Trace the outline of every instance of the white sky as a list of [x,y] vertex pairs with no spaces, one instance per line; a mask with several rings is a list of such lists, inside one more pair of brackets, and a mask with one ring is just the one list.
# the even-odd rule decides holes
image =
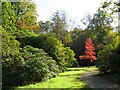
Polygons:
[[67,12],[67,16],[71,19],[73,19],[76,23],[80,25],[80,22],[83,17],[88,14],[92,14],[96,12],[98,7],[102,6],[100,4],[105,1],[107,0],[33,0],[37,6],[38,20],[38,21],[42,20],[43,21],[49,20],[53,13],[54,12],[56,12],[58,10],[65,10]]

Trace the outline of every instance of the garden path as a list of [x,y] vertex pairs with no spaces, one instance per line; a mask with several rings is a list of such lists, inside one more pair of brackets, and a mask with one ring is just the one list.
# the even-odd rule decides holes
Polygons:
[[98,90],[101,88],[106,90],[106,89],[110,90],[108,89],[113,88],[118,90],[119,89],[120,90],[120,86],[115,83],[104,78],[105,77],[102,78],[96,75],[100,72],[98,71],[90,71],[85,73],[81,75],[80,74],[80,78],[88,84],[86,85],[88,85],[95,90],[99,89]]

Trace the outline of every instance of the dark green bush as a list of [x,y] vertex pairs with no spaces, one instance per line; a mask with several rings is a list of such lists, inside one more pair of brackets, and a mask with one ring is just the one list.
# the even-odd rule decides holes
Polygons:
[[[53,59],[57,62],[57,66],[58,65],[61,72],[66,70],[67,66],[68,66],[68,64],[77,59],[74,58],[75,53],[74,55],[74,53],[71,49],[70,51],[70,48],[67,47],[66,49],[61,42],[60,40],[59,42],[58,38],[57,40],[53,34],[45,33],[47,34],[42,34],[31,39],[31,41],[30,45],[36,48],[41,48],[45,50],[45,53],[46,51],[49,55],[49,56],[53,57]],[[69,65],[70,66],[72,64]]]
[[6,32],[3,27],[2,30],[2,77],[3,85],[7,84],[9,82],[13,82],[11,81],[15,79],[10,77],[11,73],[15,72],[12,70],[21,63],[20,62],[17,58],[19,57],[17,57],[19,54],[19,46],[20,44],[17,40],[16,41],[14,36],[11,36],[11,34]]
[[43,49],[34,48],[30,46],[27,46],[22,49],[19,48],[20,43],[16,40],[15,41],[15,37],[8,33],[4,30],[2,30],[2,67],[3,71],[2,75],[3,87],[18,85],[21,85],[35,82],[39,81],[43,81],[55,76],[56,76],[59,71],[57,66],[55,60],[54,61],[51,56],[50,58],[47,53],[45,53]]
[[[26,75],[24,74],[25,75],[20,77],[23,77],[24,81],[32,82],[37,81],[43,81],[47,80],[52,77],[57,75],[57,74],[59,70],[58,69],[58,65],[57,67],[56,62],[51,58],[53,57],[49,57],[47,53],[45,53],[43,49],[34,48],[30,46],[25,46],[27,47],[24,47],[21,54],[25,63],[24,62],[24,67],[25,71],[28,71],[23,73],[26,73]],[[26,79],[29,78],[29,80]]]
[[[18,61],[14,62],[14,58],[19,55],[19,46],[20,44],[17,40],[16,41],[14,36],[11,36],[11,34],[6,32],[2,27],[2,63],[3,69],[11,66],[15,63],[18,63],[16,62]],[[4,70],[3,71],[4,73]]]
[[[43,49],[34,48],[30,46],[27,46],[20,50],[21,52],[18,56],[13,59],[13,64],[10,65],[12,65],[11,68],[9,63],[9,67],[2,67],[4,68],[3,77],[3,82],[4,80],[3,84],[6,86],[7,85],[11,86],[18,85],[24,85],[26,84],[38,82],[47,80],[52,77],[55,77],[59,71],[55,61],[51,58],[53,57],[49,57],[47,53],[45,53]],[[15,63],[17,59],[18,61],[19,59],[19,63]]]
[[76,59],[75,57],[74,59],[75,54],[73,50],[70,49],[70,47],[65,47],[65,57],[66,55],[65,62],[68,64],[65,66],[69,67],[73,66],[77,63],[78,66],[78,63]]
[[119,61],[120,55],[119,56],[120,50],[120,42],[117,40],[119,40],[117,36],[116,41],[114,41],[114,42],[110,44],[105,46],[104,50],[100,51],[99,50],[98,56],[98,60],[97,65],[99,69],[100,72],[103,73],[113,72],[114,73],[120,73],[120,68],[119,70],[120,66],[120,59]]
[[14,33],[15,38],[16,36],[16,40],[17,40],[21,43],[20,47],[24,47],[30,43],[30,39],[35,36],[36,36],[38,35],[32,32],[29,31],[31,30],[18,30],[18,31]]
[[[21,33],[17,33],[16,36],[22,44],[23,45],[21,49],[19,46],[20,44],[17,40],[16,41],[14,36],[10,36],[7,32],[3,30],[2,41],[3,39],[3,47],[2,52],[3,50],[2,56],[3,56],[2,60],[3,68],[3,87],[18,85],[23,85],[47,80],[52,77],[54,77],[56,76],[58,72],[62,72],[63,71],[68,67],[72,66],[72,62],[75,62],[74,53],[69,47],[64,48],[63,44],[51,34],[43,34],[38,36],[30,33],[30,35],[27,33],[26,33],[27,31],[20,34]],[[32,46],[26,46],[25,45],[29,44],[32,45]],[[28,39],[25,38],[28,37],[30,36],[30,38]],[[28,40],[30,41],[28,42],[24,42]],[[33,45],[34,46],[34,48],[32,47]],[[25,47],[23,47],[24,45]],[[20,35],[22,36],[19,36]]]

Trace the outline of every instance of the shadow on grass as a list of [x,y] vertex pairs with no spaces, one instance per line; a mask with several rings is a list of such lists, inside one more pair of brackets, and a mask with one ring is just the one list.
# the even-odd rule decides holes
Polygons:
[[82,88],[80,84],[80,88],[78,85],[79,88],[74,88],[74,86],[73,86],[69,88],[59,89],[60,90],[94,90],[86,84],[85,83],[80,77],[80,73],[77,74],[62,75],[58,75],[61,77],[65,77],[74,76],[75,75],[76,78],[71,82],[73,82],[77,84],[81,82],[82,84],[83,82]]
[[[82,88],[79,88],[79,90],[94,90],[86,84],[83,84]],[[72,82],[81,82],[85,83],[80,77],[76,77],[74,81]],[[71,88],[73,88],[72,86]]]
[[56,90],[94,90],[91,88],[76,88],[70,87],[72,88],[63,88],[59,89],[59,88]]
[[[83,81],[84,80],[80,79],[80,74],[84,74],[82,73],[86,72],[90,70],[86,69],[74,68],[76,69],[70,69],[66,71],[78,71],[78,73],[72,73],[65,75],[67,74],[63,75],[59,75],[59,77],[74,77],[75,75],[76,79],[72,82],[78,82],[78,83]],[[83,88],[75,88],[73,87],[60,89],[59,90],[77,90],[75,89],[82,90],[92,90],[89,86],[85,84],[85,85],[81,87]],[[9,89],[2,89],[5,90],[14,90],[15,86],[13,89],[13,87],[9,87]],[[79,73],[79,71],[80,71],[80,72]],[[37,83],[37,82],[36,81],[36,83]],[[28,83],[28,85],[29,85],[29,84]],[[74,89],[72,89],[72,88],[73,88]]]

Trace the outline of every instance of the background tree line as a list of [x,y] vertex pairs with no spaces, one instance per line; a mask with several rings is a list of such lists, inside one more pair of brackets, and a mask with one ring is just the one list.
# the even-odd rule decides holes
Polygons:
[[37,20],[36,5],[31,1],[29,2],[2,2],[2,50],[3,78],[3,86],[6,87],[8,86],[23,85],[36,82],[48,80],[49,78],[54,77],[60,72],[64,72],[67,68],[67,67],[80,66],[87,66],[88,60],[80,60],[79,57],[80,55],[84,55],[85,47],[85,42],[87,38],[91,38],[94,42],[97,54],[98,61],[89,63],[92,65],[96,64],[99,69],[101,73],[105,73],[114,72],[116,77],[120,76],[120,71],[119,69],[120,63],[119,59],[120,55],[119,56],[120,48],[120,43],[119,39],[120,37],[118,32],[114,32],[117,30],[110,24],[113,23],[115,18],[114,16],[117,12],[118,8],[118,3],[116,2],[109,1],[105,1],[93,16],[89,18],[87,17],[84,18],[83,21],[87,28],[86,29],[76,28],[70,31],[68,29],[67,16],[65,11],[59,10],[55,12],[52,16],[50,20],[44,22],[42,21],[37,22]]

